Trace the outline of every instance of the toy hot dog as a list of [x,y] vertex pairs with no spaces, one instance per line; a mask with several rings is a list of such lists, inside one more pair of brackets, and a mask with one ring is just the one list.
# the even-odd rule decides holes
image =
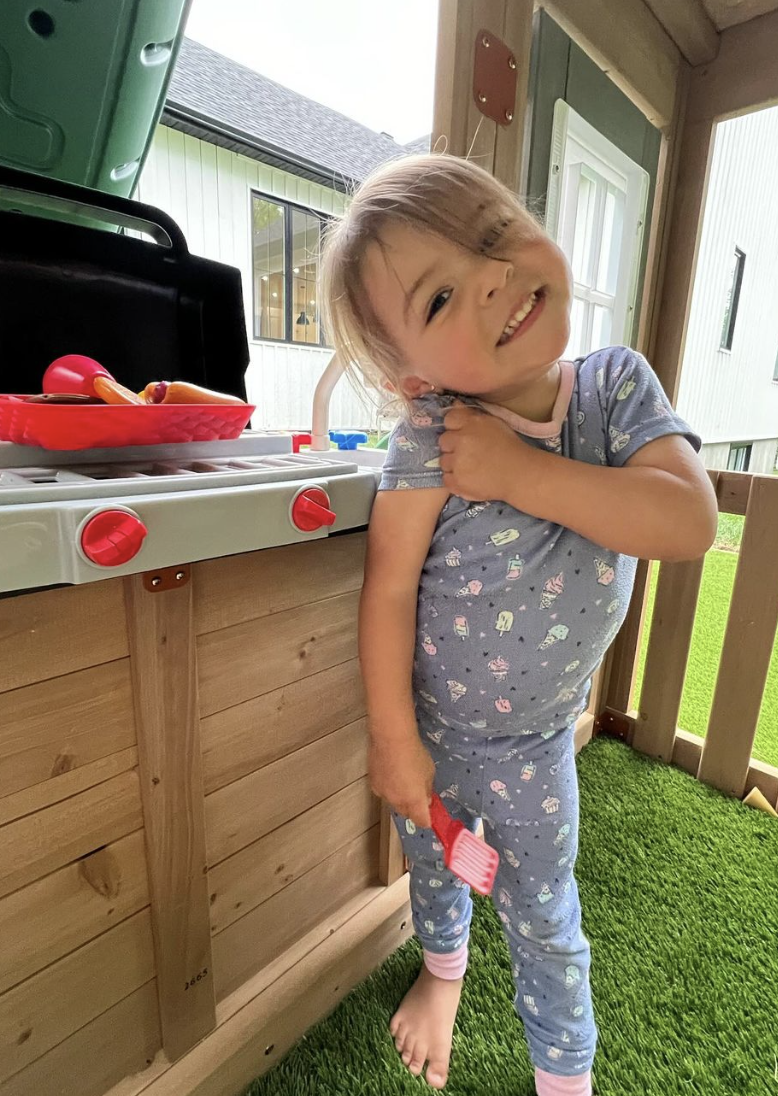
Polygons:
[[140,402],[160,404],[209,404],[236,405],[245,404],[244,400],[236,397],[206,389],[191,383],[177,381],[171,382],[161,381],[150,383],[142,392]]

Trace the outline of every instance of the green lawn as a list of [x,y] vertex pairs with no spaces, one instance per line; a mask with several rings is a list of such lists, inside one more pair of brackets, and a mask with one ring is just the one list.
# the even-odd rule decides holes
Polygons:
[[[716,546],[709,552],[706,560],[679,721],[679,727],[704,737],[710,712],[738,557],[737,551],[742,533],[743,518],[735,515],[721,515]],[[778,640],[774,646],[753,754],[758,760],[778,765]],[[635,706],[639,704],[648,635],[648,623],[652,615],[658,569],[655,565],[650,590],[647,623],[644,632],[636,685]]]
[[[673,767],[656,763],[610,739],[600,737],[585,747],[578,759],[581,793],[581,841],[577,872],[585,930],[592,946],[592,987],[600,1038],[594,1071],[596,1096],[776,1096],[775,986],[778,982],[778,888],[778,824],[766,815],[721,794]],[[419,944],[413,939],[346,998],[329,1018],[313,1028],[274,1070],[251,1085],[246,1096],[427,1096],[433,1091],[404,1068],[387,1032],[390,1017],[419,970]],[[523,1032],[512,1006],[513,986],[506,947],[492,903],[477,897],[470,946],[471,960],[454,1038],[454,1056],[446,1096],[530,1096],[535,1090]]]

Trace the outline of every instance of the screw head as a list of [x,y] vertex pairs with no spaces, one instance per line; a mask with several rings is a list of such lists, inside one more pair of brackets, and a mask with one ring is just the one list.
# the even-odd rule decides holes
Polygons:
[[481,38],[481,43],[484,48],[489,48],[491,44],[489,37],[485,35]]
[[511,54],[508,59],[508,65],[510,69],[514,70],[518,67],[515,58]]
[[507,122],[511,122],[512,121],[514,116],[512,111],[510,110],[506,110],[504,114],[505,118]]
[[185,577],[185,573],[182,571],[180,571],[175,574],[176,581],[181,581]]
[[483,92],[479,92],[478,95],[478,101],[484,105],[487,101],[487,97]]
[[154,576],[151,580],[151,585],[156,587],[160,585],[162,581],[161,576]]

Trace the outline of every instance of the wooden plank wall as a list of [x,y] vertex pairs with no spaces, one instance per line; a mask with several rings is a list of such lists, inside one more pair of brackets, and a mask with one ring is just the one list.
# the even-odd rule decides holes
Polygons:
[[[151,594],[139,576],[126,580],[128,600],[120,580],[0,600],[0,1083],[4,1096],[52,1096],[63,1093],[62,1077],[77,1078],[78,1096],[99,1096],[122,1077],[145,1068],[164,1044],[169,1059],[200,1037],[203,1015],[213,1024],[213,1008],[293,944],[398,869],[394,844],[380,860],[380,810],[367,782],[365,710],[356,657],[355,618],[363,564],[364,536],[353,535],[196,564],[189,589]],[[193,1029],[177,963],[192,964],[194,944],[210,951],[211,1011],[196,1007]],[[176,667],[187,660],[188,643],[196,650],[198,676],[170,697]],[[198,860],[196,790],[201,785],[203,860]],[[130,647],[140,690],[133,715]],[[197,862],[208,866],[201,894],[192,873]],[[168,812],[172,806],[180,811],[180,835]],[[166,943],[176,933],[180,956]],[[168,798],[151,803],[156,787]]]

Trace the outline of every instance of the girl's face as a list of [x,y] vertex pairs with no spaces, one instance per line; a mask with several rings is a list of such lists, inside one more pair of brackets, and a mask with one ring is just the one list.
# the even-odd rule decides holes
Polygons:
[[382,232],[382,245],[370,244],[364,260],[364,282],[371,304],[403,360],[401,385],[406,395],[415,399],[433,387],[478,396],[498,404],[522,395],[547,374],[567,347],[572,283],[569,266],[561,250],[542,231],[501,260],[474,254],[437,235],[395,225]]

